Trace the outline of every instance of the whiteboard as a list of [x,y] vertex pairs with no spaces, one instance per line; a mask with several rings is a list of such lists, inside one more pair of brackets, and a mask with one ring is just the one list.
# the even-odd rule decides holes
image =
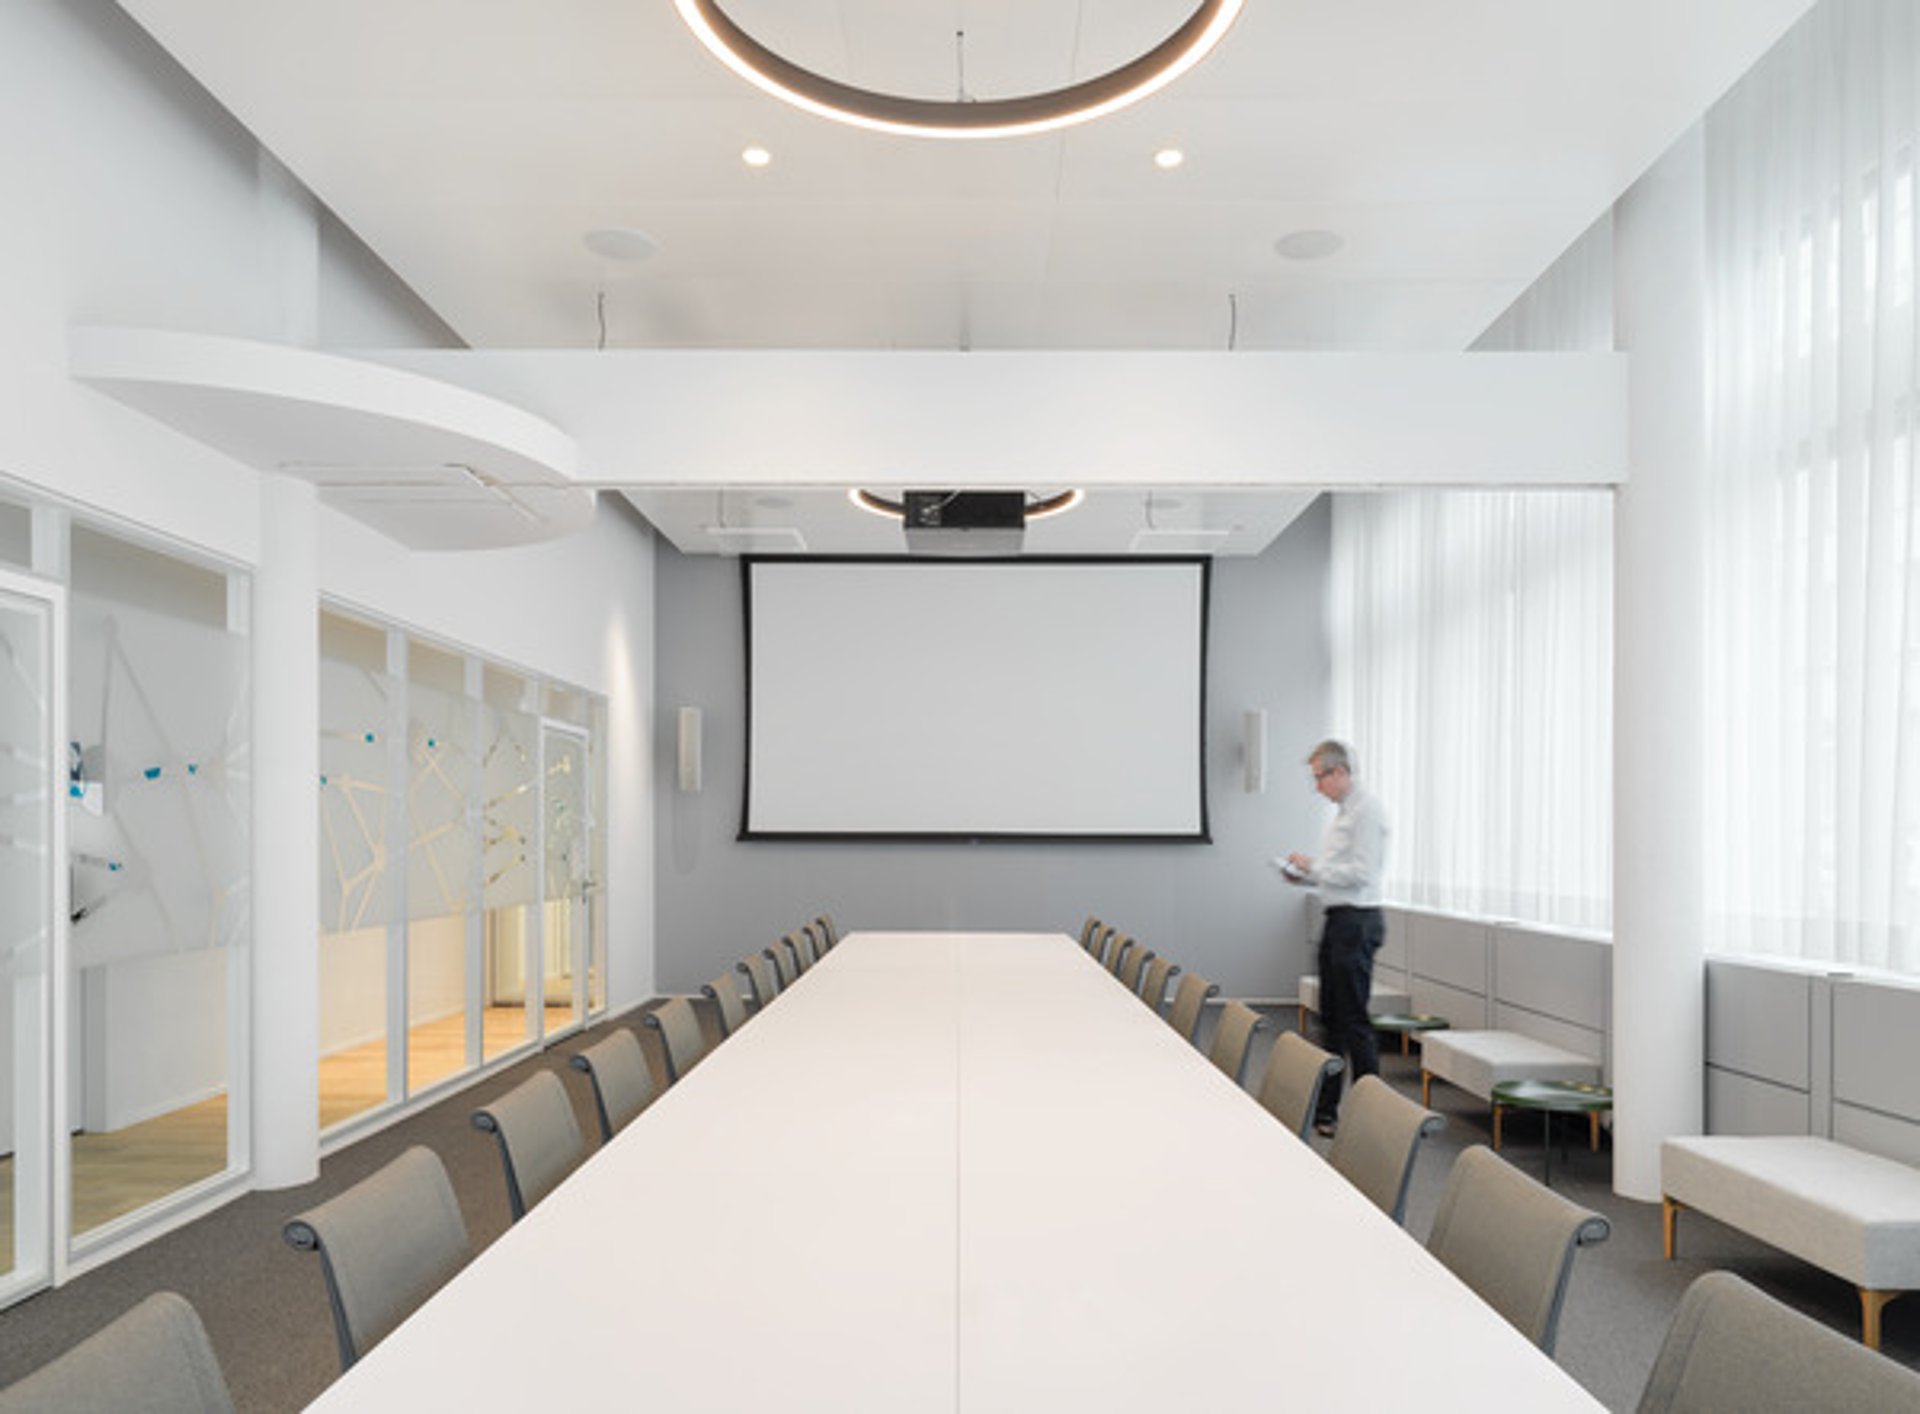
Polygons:
[[748,745],[743,838],[809,837],[1206,839],[1204,713],[1208,572],[1206,560],[964,560],[746,559]]

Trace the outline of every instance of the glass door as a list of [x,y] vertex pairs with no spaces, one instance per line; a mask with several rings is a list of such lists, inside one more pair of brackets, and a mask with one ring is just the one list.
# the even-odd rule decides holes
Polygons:
[[62,599],[59,591],[0,570],[0,990],[0,1306],[49,1281],[53,1230],[50,985],[55,926],[66,897],[63,815],[55,809],[56,745],[63,731]]
[[542,724],[543,965],[541,969],[545,1035],[583,1023],[587,1012],[589,971],[587,952],[590,918],[590,865],[592,851],[587,738],[583,731],[548,721]]

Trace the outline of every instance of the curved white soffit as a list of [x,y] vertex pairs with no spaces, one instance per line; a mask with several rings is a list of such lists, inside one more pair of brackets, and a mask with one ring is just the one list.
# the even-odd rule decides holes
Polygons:
[[69,365],[71,374],[210,447],[257,469],[299,476],[319,486],[324,501],[415,550],[491,549],[552,539],[584,527],[591,520],[596,496],[575,483],[580,451],[570,435],[518,407],[427,376],[334,354],[240,338],[137,328],[88,326],[70,330]]

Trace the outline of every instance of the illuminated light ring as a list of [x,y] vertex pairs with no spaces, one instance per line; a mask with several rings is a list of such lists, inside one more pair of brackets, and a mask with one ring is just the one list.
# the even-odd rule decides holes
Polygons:
[[[1024,520],[1031,521],[1062,513],[1072,509],[1084,499],[1085,492],[1077,487],[1053,495],[1025,503]],[[873,514],[905,520],[905,502],[891,499],[861,488],[853,488],[848,491],[849,498],[856,506]]]
[[739,76],[774,97],[818,116],[876,131],[936,138],[986,138],[1043,132],[1098,118],[1145,98],[1176,80],[1209,54],[1240,14],[1245,0],[1205,0],[1170,36],[1133,60],[1102,75],[1058,89],[1003,99],[968,101],[936,101],[882,93],[843,84],[795,64],[760,43],[727,16],[716,0],[673,0],[681,18],[711,53]]

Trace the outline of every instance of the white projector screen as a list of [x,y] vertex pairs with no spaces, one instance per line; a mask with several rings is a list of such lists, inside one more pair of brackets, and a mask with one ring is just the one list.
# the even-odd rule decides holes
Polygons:
[[748,753],[742,837],[1205,839],[1204,698],[1208,566],[1205,560],[844,560],[746,559]]

